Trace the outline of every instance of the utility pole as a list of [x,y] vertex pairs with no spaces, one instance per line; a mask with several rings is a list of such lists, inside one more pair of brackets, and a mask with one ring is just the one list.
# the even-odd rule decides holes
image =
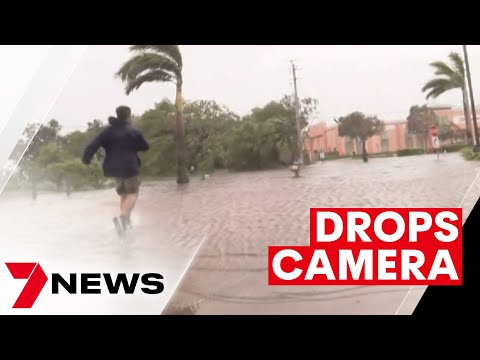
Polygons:
[[474,145],[474,150],[479,151],[480,151],[479,144],[479,137],[475,105],[473,91],[470,71],[468,58],[467,49],[466,45],[463,45],[463,48],[465,64],[467,78],[469,89],[471,103],[472,113],[472,117],[474,133],[475,140]]
[[295,64],[294,61],[291,61],[292,71],[293,76],[294,96],[294,100],[295,112],[296,122],[298,137],[298,142],[297,149],[298,159],[301,159],[303,163],[303,151],[302,146],[303,148],[302,137],[302,130],[300,122],[300,105],[298,96],[297,83],[297,77],[296,72],[298,69]]

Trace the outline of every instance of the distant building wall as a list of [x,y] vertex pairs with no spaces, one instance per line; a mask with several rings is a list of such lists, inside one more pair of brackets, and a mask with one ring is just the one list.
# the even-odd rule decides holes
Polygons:
[[[322,151],[329,153],[337,152],[341,156],[356,154],[361,154],[362,150],[361,145],[354,140],[340,137],[337,126],[327,126],[325,122],[320,122],[310,127],[308,139],[305,144],[305,150],[309,152],[313,158]],[[373,154],[387,152],[394,152],[405,149],[412,148],[423,148],[425,145],[425,139],[421,136],[408,134],[406,118],[405,120],[391,121],[385,123],[385,128],[382,134],[376,135],[367,140],[366,146],[367,152]],[[448,120],[456,128],[465,131],[465,120],[463,108],[448,108],[450,109],[434,110],[440,120]],[[428,147],[432,148],[432,140],[430,136],[428,138]],[[447,145],[451,141],[447,139],[443,142]],[[480,117],[480,106],[476,111]]]

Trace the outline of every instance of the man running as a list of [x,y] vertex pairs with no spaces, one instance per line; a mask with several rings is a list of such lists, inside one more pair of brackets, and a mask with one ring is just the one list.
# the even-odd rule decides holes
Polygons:
[[120,198],[120,208],[121,212],[120,216],[113,219],[116,229],[120,236],[124,236],[128,225],[131,226],[130,219],[131,213],[135,205],[138,198],[140,183],[138,176],[141,163],[137,153],[141,151],[148,151],[149,145],[139,130],[132,127],[131,120],[131,109],[126,106],[119,106],[116,110],[117,117],[109,117],[109,123],[110,125],[99,134],[85,149],[82,159],[83,164],[88,165],[101,146],[105,151],[105,158],[103,164],[103,172],[106,177],[114,178],[116,182],[116,190]]

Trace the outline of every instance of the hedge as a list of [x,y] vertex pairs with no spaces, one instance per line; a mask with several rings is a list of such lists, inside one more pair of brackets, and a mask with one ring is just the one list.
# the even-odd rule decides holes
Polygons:
[[461,153],[464,158],[469,161],[479,161],[480,159],[480,153],[473,152],[473,149],[469,147],[470,148],[466,148],[464,147],[461,151]]
[[421,155],[425,153],[425,150],[420,148],[415,148],[413,149],[405,149],[397,151],[397,156],[406,156]]
[[457,152],[462,150],[465,149],[465,145],[466,146],[463,142],[462,144],[457,144],[447,145],[442,147],[442,150],[446,150],[448,152]]

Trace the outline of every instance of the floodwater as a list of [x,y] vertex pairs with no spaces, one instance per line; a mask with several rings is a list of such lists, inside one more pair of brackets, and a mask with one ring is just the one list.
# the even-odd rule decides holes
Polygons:
[[[102,295],[70,295],[64,292],[51,297],[51,284],[49,280],[31,311],[14,309],[9,313],[72,314],[159,314],[177,286],[194,253],[193,249],[200,244],[203,234],[195,233],[188,237],[191,248],[184,249],[172,246],[182,226],[180,212],[182,204],[175,199],[179,193],[174,184],[165,183],[155,197],[150,196],[151,188],[146,185],[137,210],[132,219],[134,227],[124,240],[118,237],[111,219],[119,214],[119,199],[113,189],[98,191],[73,193],[69,198],[64,194],[40,192],[35,202],[28,194],[14,194],[6,192],[0,196],[0,223],[1,235],[0,244],[1,262],[39,262],[46,273],[59,273],[67,280],[70,273],[109,273],[114,277],[119,273],[126,273],[130,279],[133,273],[160,273],[164,278],[164,292],[157,295],[148,295],[141,292],[142,283],[138,285],[136,293],[125,295],[121,289],[119,295],[108,295],[103,281],[101,285]],[[0,293],[1,314],[9,308],[3,304],[13,304],[25,283],[20,280],[13,281],[0,263],[0,282],[15,285]],[[162,196],[164,191],[172,193],[170,201]]]
[[[420,156],[371,159],[368,164],[352,159],[317,163],[304,169],[300,178],[294,178],[288,170],[235,173],[217,172],[205,180],[193,176],[190,185],[178,187],[173,179],[144,184],[133,219],[134,227],[127,239],[122,241],[116,236],[111,219],[117,214],[118,198],[113,190],[74,193],[68,198],[63,194],[41,194],[35,202],[26,194],[20,195],[6,192],[0,196],[0,217],[2,261],[39,261],[47,273],[61,269],[65,272],[159,272],[165,276],[165,292],[157,296],[131,295],[127,296],[97,295],[80,296],[64,294],[55,301],[47,294],[40,295],[34,307],[41,313],[56,313],[257,314],[388,314],[412,312],[425,288],[414,288],[403,303],[409,287],[268,287],[267,282],[267,249],[269,245],[307,245],[309,240],[309,208],[314,207],[457,207],[462,203],[465,219],[480,194],[480,184],[471,185],[477,175],[478,163],[464,161],[459,154],[444,154],[439,161],[434,156]],[[7,301],[14,301],[16,295],[11,293]],[[463,198],[471,186],[469,195]]]
[[[368,164],[349,159],[315,164],[305,169],[300,179],[291,178],[286,170],[220,176],[211,178],[195,194],[207,204],[203,205],[196,199],[192,198],[192,212],[196,212],[202,223],[210,226],[209,236],[198,253],[164,314],[186,313],[207,314],[395,314],[408,314],[412,312],[426,287],[366,287],[362,286],[344,287],[268,287],[267,282],[267,246],[272,245],[307,245],[309,241],[309,207],[457,207],[462,203],[464,220],[480,195],[480,184],[476,183],[471,187],[478,173],[478,163],[464,161],[459,154],[443,154],[437,161],[435,155],[370,159]],[[464,199],[466,193],[471,186],[470,194]]]

